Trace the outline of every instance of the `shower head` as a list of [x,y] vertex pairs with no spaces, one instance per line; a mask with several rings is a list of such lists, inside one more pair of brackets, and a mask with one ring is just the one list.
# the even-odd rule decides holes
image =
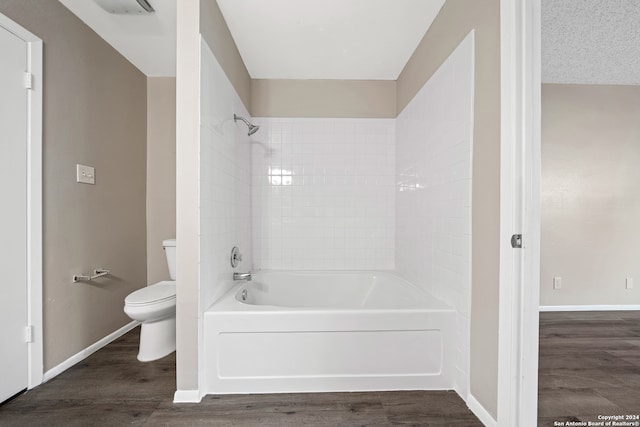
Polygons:
[[248,127],[248,134],[249,136],[253,134],[258,131],[260,127],[259,125],[255,125],[251,123],[244,118],[235,114],[234,115],[234,121],[240,120],[244,122]]
[[258,131],[260,126],[258,125],[249,124],[248,127],[249,127],[248,131],[248,135],[250,136],[256,132]]

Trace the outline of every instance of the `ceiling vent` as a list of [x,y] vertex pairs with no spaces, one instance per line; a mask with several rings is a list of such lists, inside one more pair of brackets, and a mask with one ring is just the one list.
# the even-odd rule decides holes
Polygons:
[[147,0],[94,0],[100,7],[111,14],[126,15],[141,15],[153,13],[155,10]]

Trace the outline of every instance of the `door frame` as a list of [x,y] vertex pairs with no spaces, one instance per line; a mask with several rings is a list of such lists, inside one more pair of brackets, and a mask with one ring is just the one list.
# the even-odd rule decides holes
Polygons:
[[[541,0],[501,0],[501,186],[499,320],[498,425],[532,427],[537,425],[539,305],[540,244],[541,118]],[[511,248],[512,234],[522,234],[522,249]]]
[[42,251],[42,120],[43,76],[43,45],[42,40],[4,15],[0,13],[0,26],[24,41],[27,45],[27,72],[32,75],[32,84],[28,94],[27,103],[28,107],[27,154],[27,293],[27,322],[31,328],[31,341],[28,345],[28,388],[30,389],[42,383],[43,379],[43,332]]

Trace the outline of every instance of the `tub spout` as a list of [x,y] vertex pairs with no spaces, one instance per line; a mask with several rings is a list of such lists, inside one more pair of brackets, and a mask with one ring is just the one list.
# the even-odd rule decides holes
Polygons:
[[234,272],[233,277],[233,279],[234,281],[239,280],[251,281],[252,280],[252,276],[251,272],[244,273],[240,273]]

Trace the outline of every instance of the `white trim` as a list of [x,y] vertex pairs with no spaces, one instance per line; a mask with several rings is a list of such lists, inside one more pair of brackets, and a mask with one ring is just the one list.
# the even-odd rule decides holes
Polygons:
[[[540,0],[501,0],[501,157],[500,258],[498,386],[498,421],[500,426],[513,426],[532,427],[537,425],[537,381],[540,230],[539,194],[540,168]],[[523,249],[513,249],[509,243],[512,234],[523,234]]]
[[[202,306],[204,299],[200,294],[198,304],[200,314],[197,321],[198,329],[198,347],[197,351],[198,359],[198,390],[192,390],[198,392],[197,403],[201,400],[204,395],[206,380],[206,364],[207,356],[205,352],[206,348],[206,342],[204,332],[204,322],[205,318],[204,314],[208,308]],[[202,82],[203,52],[211,49],[204,37],[200,33],[199,38],[197,58],[197,72],[198,90],[200,98],[202,97]],[[200,260],[198,268],[198,275],[199,289],[201,289],[201,262]],[[202,99],[198,104],[198,115],[202,121]],[[199,148],[201,151],[203,142],[201,132],[198,132],[198,140]],[[179,403],[178,396],[179,389],[175,395],[174,402]],[[202,248],[201,232],[199,232],[199,244]],[[203,221],[200,215],[200,207],[198,210],[199,221]],[[198,168],[200,168],[201,160],[199,155]],[[198,173],[201,178],[202,171],[200,169]],[[201,222],[198,226],[201,231]],[[199,251],[199,257],[203,254]],[[229,81],[229,86],[233,86]],[[186,400],[185,404],[191,400]]]
[[133,329],[141,323],[137,321],[131,321],[131,322],[101,339],[93,344],[77,353],[58,365],[44,373],[44,377],[43,382],[47,382],[55,377],[91,355]]
[[29,129],[28,174],[29,178],[28,189],[28,220],[29,226],[28,237],[29,241],[28,258],[28,321],[34,330],[34,341],[30,343],[28,352],[29,366],[28,387],[32,388],[42,383],[43,379],[43,300],[42,279],[43,275],[42,242],[42,106],[43,84],[42,41],[29,42],[29,71],[33,77],[33,83],[32,88],[29,92]]
[[498,423],[490,414],[475,398],[472,394],[468,394],[467,399],[467,406],[486,427],[497,427]]
[[518,87],[517,34],[516,24],[517,5],[509,0],[501,0],[501,118],[500,229],[499,317],[498,386],[498,418],[503,426],[517,425],[519,408],[518,401],[518,393],[520,386],[518,371],[519,332],[516,321],[519,320],[517,303],[521,286],[519,271],[520,266],[519,259],[515,259],[515,255],[519,255],[520,251],[515,252],[508,243],[511,235],[517,232],[520,226],[516,221],[514,205],[517,194],[516,181],[520,182],[514,167],[518,163],[515,151],[518,143],[517,114],[516,104]]
[[527,44],[528,60],[526,69],[529,73],[528,88],[524,95],[525,106],[529,107],[528,137],[526,141],[525,164],[526,164],[525,193],[525,227],[527,239],[525,255],[525,275],[528,279],[525,288],[523,315],[525,320],[523,336],[524,368],[525,381],[523,403],[523,417],[537,424],[538,406],[539,313],[538,309],[540,300],[541,202],[541,90],[542,86],[541,75],[541,15],[540,0],[531,0],[523,14],[527,29],[525,40]]
[[584,311],[635,311],[640,310],[640,305],[559,305],[557,306],[540,306],[539,309],[540,312],[561,312],[565,311],[569,312]]
[[4,28],[27,43],[27,72],[33,76],[33,86],[28,92],[27,175],[28,173],[27,193],[27,322],[33,329],[33,341],[28,344],[28,370],[27,387],[32,388],[42,383],[43,379],[43,363],[42,276],[42,105],[43,83],[43,47],[42,40],[4,15],[0,13],[0,26]]
[[200,403],[202,396],[199,390],[176,390],[174,394],[174,403]]
[[540,197],[541,175],[541,17],[540,0],[527,0],[522,11],[523,17],[523,73],[525,78],[522,98],[525,126],[523,130],[524,195],[524,218],[523,229],[525,238],[523,298],[521,308],[522,324],[521,347],[522,374],[521,418],[526,421],[521,425],[537,425],[538,407],[539,311],[540,296],[541,208]]

